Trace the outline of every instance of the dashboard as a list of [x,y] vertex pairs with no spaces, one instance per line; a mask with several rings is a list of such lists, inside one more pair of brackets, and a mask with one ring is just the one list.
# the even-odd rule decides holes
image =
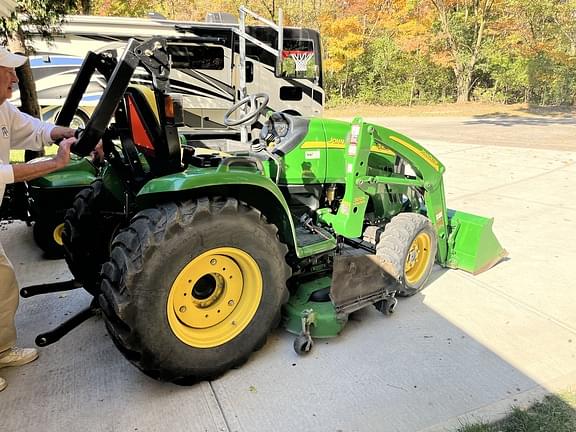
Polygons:
[[288,116],[282,113],[275,112],[277,113],[273,113],[263,126],[261,133],[261,138],[266,139],[270,133],[275,138],[281,138],[286,137],[289,133],[291,129],[291,122]]

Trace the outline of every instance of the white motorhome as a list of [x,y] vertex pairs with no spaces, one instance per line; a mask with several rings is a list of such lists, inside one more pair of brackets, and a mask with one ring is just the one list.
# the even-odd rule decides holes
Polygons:
[[0,4],[0,17],[9,17],[14,10],[16,9],[17,5],[15,0],[3,0]]
[[[222,128],[224,114],[241,96],[241,83],[245,80],[245,91],[249,94],[264,92],[270,96],[270,109],[306,116],[318,116],[322,114],[325,96],[322,86],[322,66],[320,37],[317,31],[305,28],[281,27],[281,33],[268,26],[245,26],[245,32],[268,47],[276,47],[281,34],[279,58],[247,39],[244,50],[237,31],[244,26],[227,18],[221,22],[183,22],[154,18],[133,18],[86,16],[68,16],[51,42],[33,37],[33,46],[36,52],[30,59],[44,120],[55,120],[87,51],[101,52],[109,51],[116,56],[129,38],[143,39],[154,36],[161,36],[168,39],[168,48],[172,58],[171,91],[183,95],[186,125],[191,128],[214,129]],[[74,121],[78,127],[86,122],[97,102],[105,85],[103,81],[94,79]],[[245,76],[239,73],[242,51],[245,51]],[[148,77],[144,73],[134,79],[145,84]],[[223,14],[209,14],[219,18]],[[20,97],[16,91],[14,101]]]

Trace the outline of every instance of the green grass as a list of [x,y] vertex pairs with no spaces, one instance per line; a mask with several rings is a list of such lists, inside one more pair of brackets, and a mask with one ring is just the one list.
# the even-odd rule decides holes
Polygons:
[[[24,162],[24,155],[25,151],[23,150],[11,150],[10,153],[10,162],[13,163],[17,163]],[[52,155],[57,153],[58,146],[54,145],[53,145],[45,148],[45,151],[46,155]]]
[[576,432],[576,390],[557,395],[546,396],[543,401],[536,403],[528,409],[524,410],[513,408],[510,414],[500,421],[492,423],[463,424],[456,432]]

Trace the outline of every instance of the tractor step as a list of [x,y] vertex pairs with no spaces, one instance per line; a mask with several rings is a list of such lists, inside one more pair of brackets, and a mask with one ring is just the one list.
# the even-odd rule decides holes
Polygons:
[[323,228],[313,224],[310,219],[305,215],[300,218],[300,224],[295,227],[296,240],[297,244],[297,254],[299,258],[301,258],[322,253],[336,249],[337,241],[335,237],[329,232]]

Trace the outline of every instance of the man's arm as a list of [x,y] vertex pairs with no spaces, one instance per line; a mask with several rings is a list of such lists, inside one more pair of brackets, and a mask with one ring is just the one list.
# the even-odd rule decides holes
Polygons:
[[14,164],[12,165],[14,177],[14,182],[28,181],[40,177],[57,170],[66,166],[70,158],[70,146],[77,140],[74,138],[67,138],[60,143],[57,154],[50,160],[40,162],[23,164]]
[[68,138],[74,136],[76,130],[68,127],[58,126],[40,120],[20,111],[9,102],[5,102],[6,107],[9,112],[11,124],[10,141],[10,148],[15,149],[41,150],[43,146],[48,146],[53,142],[64,138]]

